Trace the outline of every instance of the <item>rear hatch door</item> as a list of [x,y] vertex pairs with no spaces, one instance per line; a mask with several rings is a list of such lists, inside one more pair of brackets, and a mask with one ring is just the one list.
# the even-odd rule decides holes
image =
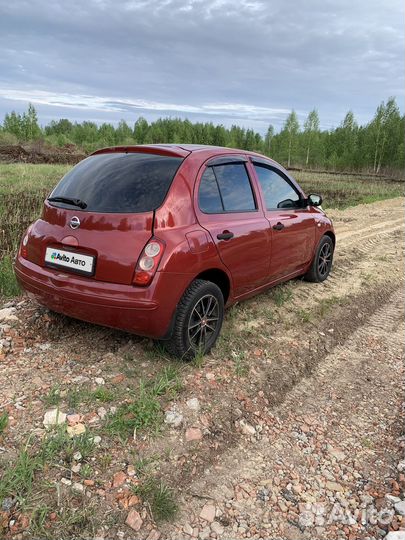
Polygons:
[[67,173],[45,202],[42,219],[37,221],[31,231],[28,249],[28,260],[64,272],[79,274],[91,279],[109,282],[131,284],[138,258],[153,233],[154,210],[161,205],[183,158],[153,154],[109,152],[90,156]]

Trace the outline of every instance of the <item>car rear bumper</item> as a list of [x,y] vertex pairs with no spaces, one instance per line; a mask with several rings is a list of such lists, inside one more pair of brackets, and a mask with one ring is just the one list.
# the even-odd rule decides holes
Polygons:
[[124,330],[153,338],[165,338],[170,330],[170,324],[177,304],[188,285],[190,277],[186,274],[175,274],[158,271],[151,285],[145,288],[98,281],[57,270],[42,267],[23,258],[18,254],[14,269],[19,284],[41,304],[52,310],[80,320]]

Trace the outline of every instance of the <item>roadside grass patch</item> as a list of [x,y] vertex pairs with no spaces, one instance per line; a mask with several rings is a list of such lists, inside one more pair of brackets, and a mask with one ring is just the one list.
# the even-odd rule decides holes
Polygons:
[[98,456],[98,462],[101,469],[104,472],[108,470],[112,462],[113,458],[111,454],[107,453],[104,453],[100,456]]
[[164,396],[167,398],[173,399],[181,389],[181,385],[177,369],[170,366],[164,369],[153,379],[149,381],[140,380],[138,395],[131,402],[121,404],[115,413],[109,415],[106,420],[105,429],[111,434],[117,436],[123,440],[133,436],[140,430],[149,430],[154,433],[158,433],[163,423],[163,410],[159,398]]
[[80,452],[83,460],[88,459],[94,451],[95,445],[93,438],[93,434],[87,431],[79,436],[71,437],[67,434],[65,425],[61,425],[48,433],[42,442],[40,452],[43,462],[51,464],[57,460],[69,464],[73,461],[73,457],[76,452]]
[[297,312],[298,317],[301,322],[306,323],[310,322],[312,320],[313,316],[309,311],[302,308],[303,309],[299,309]]
[[[82,502],[81,506],[73,505],[69,502],[65,501],[61,508],[56,507],[52,508],[46,505],[42,505],[35,509],[32,516],[29,530],[32,538],[37,538],[53,540],[57,538],[94,538],[99,524],[96,518],[96,513],[95,504],[91,503],[87,500]],[[48,515],[52,512],[57,513],[57,519],[51,522],[47,521]]]
[[142,499],[142,501],[149,506],[153,519],[158,522],[172,520],[176,515],[178,511],[178,505],[175,498],[173,490],[161,481],[151,477],[145,479],[138,485],[132,487],[133,492]]
[[205,360],[205,356],[203,351],[199,349],[199,350],[196,351],[193,359],[192,360],[193,365],[198,368],[202,368],[204,364]]
[[91,478],[93,475],[94,474],[93,469],[89,464],[85,463],[84,463],[81,468],[80,471],[80,476],[85,479],[87,478]]
[[90,397],[90,401],[99,401],[103,403],[108,403],[113,401],[116,397],[116,393],[104,387],[98,387],[97,389],[91,392]]
[[329,298],[324,298],[320,300],[319,301],[316,309],[319,315],[319,316],[323,317],[334,307],[338,305],[341,305],[342,301],[342,299],[336,296],[333,296]]
[[50,388],[49,392],[41,399],[46,407],[57,406],[61,403],[62,399],[60,392],[60,386],[58,385],[54,385]]
[[246,376],[249,372],[249,366],[246,360],[246,356],[245,351],[241,350],[237,351],[233,351],[232,354],[232,359],[234,363],[234,367],[235,375],[238,377],[242,377]]
[[403,196],[404,188],[404,182],[391,181],[377,178],[372,176],[368,177],[352,175],[346,175],[332,174],[325,172],[314,172],[298,171],[293,174],[306,193],[317,193],[323,196],[323,208],[337,208],[342,209],[360,204],[366,204],[397,197]]
[[[64,467],[71,464],[75,453],[80,451],[83,471],[82,475],[91,474],[91,467],[84,462],[92,455],[94,449],[93,434],[87,432],[79,436],[70,438],[66,431],[66,425],[61,425],[46,434],[39,446],[35,450],[30,437],[25,445],[21,450],[13,463],[2,462],[0,468],[4,471],[0,479],[0,502],[7,497],[15,498],[21,506],[27,507],[34,487],[38,483],[35,477],[37,473],[48,467]],[[40,532],[46,518],[47,511],[46,507],[39,504],[37,496],[34,505],[38,508],[33,517],[33,529]]]
[[0,255],[0,296],[9,297],[17,296],[20,292],[20,288],[18,284],[14,273],[12,259],[11,255],[6,255],[1,260],[1,252]]
[[61,393],[59,388],[59,394],[60,400],[56,403],[49,403],[49,400],[52,399],[52,393],[56,393],[54,400],[57,400],[58,393],[57,389],[51,389],[46,399],[48,405],[58,405],[61,401],[65,401],[67,405],[70,409],[77,409],[77,407],[83,403],[95,403],[98,401],[102,403],[109,403],[117,398],[117,389],[115,392],[103,386],[99,386],[94,390],[90,390],[92,389],[87,387],[75,388],[69,388],[65,393]]
[[4,413],[0,414],[0,435],[4,432],[8,424],[8,416],[7,412],[2,412]]
[[145,457],[136,459],[134,463],[134,465],[136,472],[138,476],[145,476],[149,473],[151,468],[154,463],[158,462],[160,458],[159,454],[152,454],[152,455]]
[[30,525],[30,532],[33,538],[47,538],[47,533],[49,533],[46,527],[46,522],[48,515],[51,511],[50,507],[46,505],[41,505],[35,508],[31,516]]
[[29,440],[26,445],[20,452],[15,462],[10,465],[3,464],[4,468],[4,473],[0,479],[0,500],[10,496],[16,497],[20,503],[24,502],[25,498],[30,495],[34,481],[35,473],[43,468],[43,461],[40,456],[29,449]]
[[270,290],[270,294],[276,305],[280,307],[285,303],[291,299],[293,294],[291,286],[289,283],[277,286]]

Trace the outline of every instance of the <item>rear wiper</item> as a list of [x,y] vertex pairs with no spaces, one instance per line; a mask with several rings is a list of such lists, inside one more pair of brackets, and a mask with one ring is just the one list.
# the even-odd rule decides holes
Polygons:
[[78,207],[84,209],[88,206],[86,203],[80,199],[73,198],[60,196],[54,196],[56,197],[51,197],[47,199],[48,201],[53,202],[60,202],[73,205]]

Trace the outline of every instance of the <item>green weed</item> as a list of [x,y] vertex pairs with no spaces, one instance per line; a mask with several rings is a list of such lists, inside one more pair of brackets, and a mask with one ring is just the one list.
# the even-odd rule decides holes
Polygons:
[[339,297],[333,296],[329,298],[327,298],[321,299],[318,303],[317,310],[320,316],[323,317],[335,306],[340,304],[341,303],[341,299]]
[[178,512],[178,506],[172,489],[170,488],[161,481],[159,481],[153,478],[147,478],[140,484],[132,488],[135,494],[139,496],[149,507],[153,517],[157,522],[162,521],[172,520]]
[[308,311],[304,309],[299,309],[297,313],[298,317],[299,318],[301,322],[306,323],[310,322],[312,319],[312,314]]
[[27,444],[23,450],[21,450],[14,464],[6,466],[4,470],[4,473],[0,480],[0,500],[2,500],[6,497],[11,496],[15,497],[21,502],[30,494],[34,481],[34,477],[36,472],[42,469],[43,465],[43,462],[40,456],[30,451],[27,442]]
[[[2,260],[0,257],[0,296],[9,297],[17,296],[20,292],[20,288],[18,284],[14,273],[12,259],[10,255],[6,255]],[[1,230],[0,233],[1,236]]]
[[53,386],[52,386],[48,393],[42,398],[43,403],[48,407],[55,406],[59,405],[61,403],[62,399],[60,391],[60,387],[59,385],[55,385]]
[[90,393],[89,401],[99,401],[105,403],[111,402],[118,396],[114,392],[104,387],[98,387],[97,389]]
[[140,381],[139,390],[139,395],[129,403],[122,404],[115,413],[107,417],[106,426],[106,430],[110,433],[125,439],[134,435],[137,431],[147,429],[157,433],[163,422],[163,412],[160,402],[158,398],[164,396],[171,398],[175,397],[181,388],[178,372],[174,367],[170,366],[164,369],[160,374],[151,381]]
[[0,434],[2,434],[5,430],[8,424],[8,416],[7,412],[2,412],[4,413],[0,414]]
[[71,438],[67,433],[64,425],[61,425],[48,433],[43,440],[41,447],[41,451],[42,461],[50,463],[61,460],[67,464],[71,463],[76,452],[80,452],[84,461],[93,453],[95,445],[93,441],[93,434],[86,432],[80,435]]
[[280,307],[286,302],[292,298],[292,290],[290,284],[286,284],[284,285],[280,285],[271,290],[271,295],[275,303],[278,307]]
[[243,377],[247,375],[249,371],[249,367],[247,362],[246,361],[246,355],[244,351],[240,350],[236,351],[232,351],[232,358],[234,362],[235,366],[235,375],[238,377]]

